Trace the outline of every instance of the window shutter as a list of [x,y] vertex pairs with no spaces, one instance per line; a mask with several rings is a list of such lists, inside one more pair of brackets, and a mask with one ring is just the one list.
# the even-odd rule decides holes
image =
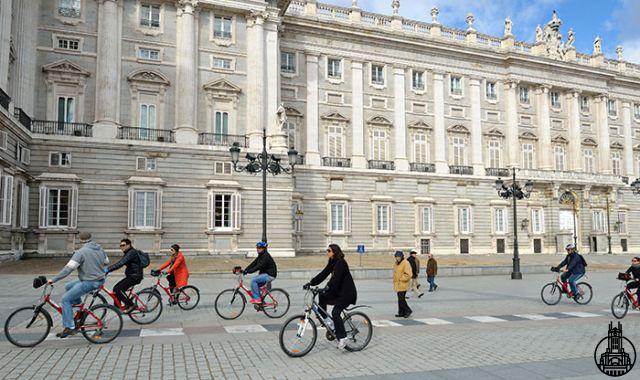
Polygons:
[[241,227],[241,195],[237,193],[233,194],[232,198],[233,204],[233,209],[232,213],[233,217],[232,222],[232,228],[235,230],[239,230]]
[[0,171],[0,223],[2,223],[4,213],[5,205],[5,177]]
[[27,164],[27,165],[30,164],[30,149],[27,148],[23,148],[23,156],[21,159],[22,163]]
[[141,171],[147,170],[146,169],[146,158],[144,157],[137,157],[137,159],[136,170]]
[[6,132],[2,131],[0,131],[0,149],[5,150],[7,149],[8,139],[8,135]]
[[11,224],[12,216],[12,212],[13,190],[13,176],[5,176],[5,207],[3,221],[6,224]]
[[163,191],[159,190],[156,192],[156,196],[155,219],[155,228],[158,229],[162,229],[162,192]]
[[128,224],[128,229],[133,229],[134,227],[134,221],[136,205],[135,204],[135,193],[134,189],[129,189],[128,194],[129,201],[128,202],[129,211]]
[[76,228],[77,226],[77,220],[78,208],[77,210],[78,202],[78,189],[74,187],[74,188],[71,189],[71,198],[69,214],[70,214],[70,228]]
[[346,232],[351,232],[352,224],[352,211],[351,204],[349,203],[347,203],[346,208]]
[[213,194],[214,193],[210,192],[207,195],[207,229],[212,231],[213,227]]
[[395,231],[395,216],[394,218],[395,209],[392,204],[389,207],[389,229],[390,233],[394,233]]
[[40,189],[39,212],[39,228],[46,228],[47,224],[47,220],[48,198],[48,192],[46,187],[42,186]]
[[20,227],[24,228],[28,228],[29,206],[29,187],[23,182],[21,192],[21,198],[22,204],[21,206]]

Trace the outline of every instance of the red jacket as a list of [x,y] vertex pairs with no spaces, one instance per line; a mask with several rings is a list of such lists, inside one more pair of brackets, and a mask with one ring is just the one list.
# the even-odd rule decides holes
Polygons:
[[162,270],[169,267],[168,273],[173,274],[176,282],[176,287],[180,288],[187,285],[188,283],[189,272],[182,252],[178,252],[172,264],[172,260],[170,257],[158,270]]

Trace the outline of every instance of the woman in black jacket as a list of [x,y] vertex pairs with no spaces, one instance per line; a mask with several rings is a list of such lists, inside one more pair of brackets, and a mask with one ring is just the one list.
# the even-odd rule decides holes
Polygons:
[[322,282],[331,274],[331,277],[323,291],[319,296],[319,305],[321,309],[326,310],[327,305],[334,305],[331,315],[335,328],[335,333],[338,343],[337,345],[338,349],[344,349],[346,342],[346,334],[344,324],[341,317],[342,311],[350,305],[356,303],[357,297],[357,291],[347,263],[344,258],[344,254],[339,246],[335,244],[330,244],[326,252],[329,259],[327,264],[323,271],[313,278],[305,287],[318,285]]

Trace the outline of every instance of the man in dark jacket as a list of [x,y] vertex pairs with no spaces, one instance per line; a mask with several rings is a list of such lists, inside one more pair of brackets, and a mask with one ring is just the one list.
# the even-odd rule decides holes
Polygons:
[[260,291],[260,286],[273,281],[277,276],[277,265],[267,250],[267,243],[260,241],[256,245],[258,256],[242,273],[246,275],[257,271],[259,272],[258,276],[254,277],[251,282],[252,295],[251,304],[261,304],[262,302]]
[[427,276],[427,280],[429,283],[429,292],[431,292],[435,291],[438,287],[438,286],[435,282],[435,278],[437,275],[437,271],[438,267],[436,259],[432,256],[434,255],[430,253],[428,256],[427,267],[426,272]]
[[577,300],[581,297],[576,286],[576,282],[582,277],[583,277],[586,271],[586,263],[584,259],[577,251],[573,244],[568,244],[565,248],[567,252],[567,255],[563,261],[559,264],[557,268],[562,268],[566,266],[562,271],[561,279],[564,283],[568,281],[573,295],[573,298]]
[[627,283],[627,289],[631,290],[636,288],[636,299],[638,299],[638,293],[640,290],[640,257],[633,257],[631,266],[626,270],[626,273],[631,274],[634,281]]
[[420,298],[425,294],[420,291],[419,276],[420,262],[417,256],[417,252],[414,250],[412,250],[408,259],[407,260],[411,266],[412,272],[412,277],[410,283],[410,289],[413,293],[415,295]]
[[128,239],[122,239],[119,246],[124,255],[120,260],[106,269],[106,273],[112,272],[126,265],[125,274],[125,278],[121,280],[114,286],[113,290],[117,297],[124,306],[125,308],[125,313],[129,313],[135,309],[135,306],[131,300],[127,297],[126,292],[128,289],[140,283],[143,278],[143,266],[141,262],[138,250],[132,247],[132,242]]

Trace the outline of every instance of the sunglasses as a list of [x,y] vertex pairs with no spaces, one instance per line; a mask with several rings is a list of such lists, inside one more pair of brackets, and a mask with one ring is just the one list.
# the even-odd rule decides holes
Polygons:
[[122,247],[126,247],[126,244],[121,244],[118,246]]

